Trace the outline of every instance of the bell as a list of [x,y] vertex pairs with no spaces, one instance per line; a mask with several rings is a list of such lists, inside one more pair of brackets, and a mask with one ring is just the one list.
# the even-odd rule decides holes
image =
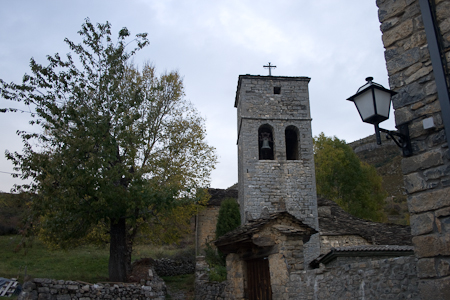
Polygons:
[[269,143],[269,141],[266,137],[264,140],[263,138],[261,150],[269,150],[271,149]]

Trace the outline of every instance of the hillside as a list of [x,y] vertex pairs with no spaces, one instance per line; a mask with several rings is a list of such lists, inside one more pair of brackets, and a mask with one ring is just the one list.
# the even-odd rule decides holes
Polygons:
[[377,170],[378,174],[382,176],[383,180],[383,186],[389,195],[386,201],[385,211],[388,217],[388,222],[399,224],[409,224],[409,216],[404,188],[403,177],[401,169],[402,152],[392,140],[388,140],[382,135],[382,145],[377,145],[375,135],[372,135],[363,139],[350,143],[349,144],[360,159],[365,162],[374,166]]

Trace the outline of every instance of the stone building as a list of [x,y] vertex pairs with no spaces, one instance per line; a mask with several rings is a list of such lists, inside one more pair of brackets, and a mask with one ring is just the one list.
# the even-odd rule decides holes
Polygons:
[[[308,77],[279,77],[242,75],[239,79],[235,105],[238,109],[238,165],[239,171],[238,196],[243,224],[214,242],[218,249],[227,255],[227,283],[206,288],[206,277],[202,273],[206,268],[199,263],[197,277],[197,299],[331,299],[352,299],[363,294],[366,299],[376,299],[380,295],[388,298],[400,293],[405,297],[417,299],[417,279],[409,226],[375,223],[356,218],[345,212],[332,201],[316,198],[315,178],[309,110]],[[198,221],[206,220],[210,223],[213,209],[209,209]],[[401,261],[402,271],[392,276]],[[206,235],[199,234],[198,239],[209,239]]]
[[408,206],[411,217],[411,226],[416,255],[420,290],[423,299],[448,299],[450,294],[450,159],[448,144],[450,137],[449,63],[450,59],[450,0],[377,0],[380,21],[390,88],[398,93],[393,99],[396,125],[408,124],[414,155],[403,159],[402,164],[405,185],[408,196]]
[[[308,84],[311,78],[303,77],[292,77],[240,75],[238,81],[236,96],[234,105],[237,109],[238,180],[239,201],[241,209],[241,220],[243,224],[251,220],[279,211],[286,211],[314,229],[318,229],[316,190],[315,183],[315,175]],[[314,259],[318,249],[318,237],[314,236],[306,247],[304,254],[307,261]]]
[[[291,230],[297,231],[297,239],[303,240],[294,245],[286,245],[302,255],[296,259],[303,260],[303,270],[288,267],[292,263],[283,264],[281,259],[269,258],[270,255],[287,255],[279,250],[268,250],[269,274],[274,280],[271,291],[276,293],[278,299],[450,299],[450,156],[448,144],[450,137],[449,63],[450,59],[450,0],[377,0],[380,21],[390,88],[398,93],[393,97],[396,125],[408,124],[412,146],[412,156],[402,159],[402,169],[408,200],[415,256],[410,255],[412,247],[398,242],[399,232],[392,231],[387,245],[379,245],[375,235],[362,236],[361,232],[328,231],[326,222],[321,222],[321,215],[327,214],[327,209],[319,209],[317,214],[308,215],[303,212],[292,214],[285,199],[270,198],[260,202],[262,211],[257,210],[259,195],[247,201],[244,197],[256,195],[262,187],[253,183],[265,184],[264,171],[260,177],[252,176],[251,171],[264,170],[257,161],[262,155],[258,152],[248,155],[245,151],[252,151],[257,143],[261,151],[264,142],[266,146],[262,157],[271,160],[283,157],[283,131],[282,116],[276,125],[258,127],[258,138],[248,143],[249,149],[239,150],[239,159],[253,156],[253,161],[241,161],[245,164],[253,164],[254,169],[239,166],[239,183],[246,179],[250,189],[240,186],[239,195],[241,205],[250,204],[249,208],[243,208],[244,221],[260,225],[253,227],[248,224],[249,231],[245,239],[258,248],[258,234],[264,233],[274,238],[271,248],[289,241]],[[228,299],[246,299],[248,295],[248,280],[243,268],[240,272],[231,272],[229,283],[225,285],[220,297]],[[318,257],[307,264],[304,246],[314,241],[305,242],[310,234],[314,235],[314,229],[320,233]],[[245,265],[245,254],[230,253],[229,270],[239,270],[236,266]],[[234,233],[236,238],[244,234],[235,232],[216,242],[217,246],[232,250]],[[267,172],[277,170],[277,180],[291,171],[283,164],[273,162],[273,168],[265,168]],[[261,115],[247,119],[249,127],[254,127],[263,118],[271,119],[271,113]],[[269,105],[283,96],[268,96],[260,103]],[[258,214],[264,218],[272,218],[270,222],[262,224],[258,219]],[[281,106],[272,113],[276,115],[286,115]],[[252,111],[265,108],[257,107],[250,101],[248,109]],[[286,231],[280,231],[278,225],[292,227]],[[280,288],[278,278],[283,278],[284,290]],[[244,123],[246,118],[238,121],[238,129]],[[292,222],[292,217],[299,220],[302,224]],[[319,227],[314,223],[318,214]],[[337,229],[336,223],[328,229]],[[311,209],[306,199],[306,209]],[[328,221],[336,221],[333,215]],[[273,93],[280,91],[274,86]],[[246,138],[252,138],[251,132]],[[306,142],[300,138],[299,143]],[[252,178],[260,180],[253,182]]]
[[262,213],[271,213],[280,210],[286,210],[312,227],[317,229],[317,212],[312,139],[308,88],[309,78],[305,77],[284,77],[239,75],[235,104],[237,112],[238,178],[239,200],[241,207],[241,219],[243,223],[260,217]]

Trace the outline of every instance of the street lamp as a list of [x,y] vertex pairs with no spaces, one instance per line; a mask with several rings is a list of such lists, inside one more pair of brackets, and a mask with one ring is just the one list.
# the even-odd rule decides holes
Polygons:
[[374,77],[367,77],[366,79],[367,83],[359,88],[356,94],[347,99],[348,100],[354,102],[363,122],[369,123],[374,125],[376,134],[377,144],[381,145],[380,131],[386,133],[403,151],[403,156],[407,157],[412,155],[412,151],[409,133],[408,124],[397,125],[396,128],[400,131],[390,131],[385,129],[379,128],[378,124],[388,119],[391,103],[391,97],[397,93],[385,88],[381,85],[372,81]]

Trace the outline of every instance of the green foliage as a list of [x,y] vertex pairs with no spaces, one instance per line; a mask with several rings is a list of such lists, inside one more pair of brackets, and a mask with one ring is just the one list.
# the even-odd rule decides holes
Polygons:
[[212,281],[216,281],[221,282],[227,280],[226,263],[226,256],[222,254],[222,253],[211,247],[212,246],[208,243],[205,250],[205,259],[209,267],[209,279]]
[[222,236],[228,232],[238,227],[241,223],[239,205],[234,198],[227,198],[222,201],[220,206],[219,213],[216,226],[216,239]]
[[[239,226],[241,222],[240,215],[239,205],[234,198],[227,198],[222,201],[220,206],[219,213],[216,225],[216,239],[231,231]],[[218,250],[213,248],[210,244],[206,244],[205,255],[205,259],[209,266],[209,279],[212,281],[216,281],[220,282],[227,279],[226,262],[226,256]]]
[[356,155],[344,140],[340,140],[336,137],[330,138],[321,133],[320,135],[314,138],[314,153],[317,191],[318,195],[333,200],[346,211],[357,217],[374,221],[385,221],[385,216],[383,210],[384,200],[387,194],[382,187],[382,178],[377,174],[376,169],[372,166],[360,161]]
[[210,280],[213,281],[221,282],[227,280],[227,273],[226,266],[216,265],[215,267],[210,270],[209,277]]
[[4,235],[17,234],[25,221],[26,216],[25,212],[29,211],[27,203],[28,203],[30,198],[28,194],[24,193],[15,194],[5,193],[0,193],[0,235]]
[[[140,70],[129,62],[133,55],[148,44],[146,34],[138,34],[133,41],[128,42],[129,31],[125,28],[121,29],[115,42],[111,36],[111,25],[107,23],[94,25],[87,19],[79,32],[84,40],[78,45],[66,39],[77,60],[69,53],[64,61],[59,54],[47,57],[48,65],[44,66],[31,59],[31,75],[25,74],[21,85],[0,81],[0,91],[3,98],[24,103],[30,106],[31,124],[40,127],[35,133],[19,132],[24,142],[23,153],[6,153],[23,180],[32,180],[31,184],[15,187],[31,192],[34,226],[42,239],[56,247],[69,248],[94,240],[104,243],[111,240],[111,253],[122,252],[110,257],[117,261],[127,256],[128,266],[118,268],[123,271],[129,267],[131,251],[134,239],[138,233],[149,232],[148,228],[164,223],[163,219],[174,215],[177,207],[188,207],[191,214],[182,214],[187,219],[197,210],[191,208],[204,200],[203,188],[209,184],[209,175],[216,162],[215,149],[205,143],[204,120],[184,97],[182,78],[176,71],[157,76],[154,65],[146,64]],[[117,273],[111,271],[111,266],[119,262],[110,260],[110,274]],[[125,280],[126,274],[121,273],[117,281]],[[134,43],[135,47],[130,52],[126,49]]]

